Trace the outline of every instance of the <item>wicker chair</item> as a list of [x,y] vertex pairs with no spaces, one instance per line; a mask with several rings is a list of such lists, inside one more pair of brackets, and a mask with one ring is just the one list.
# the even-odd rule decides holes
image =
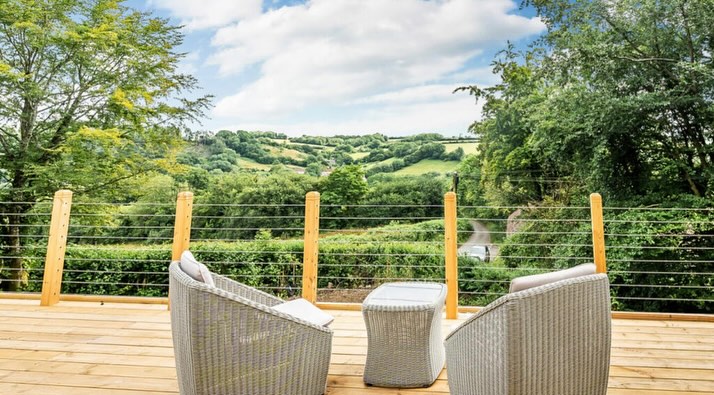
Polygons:
[[237,394],[264,395],[287,394],[324,394],[331,352],[332,331],[328,328],[311,323],[271,309],[283,300],[216,274],[212,275],[215,287],[193,279],[181,269],[178,262],[172,262],[169,271],[172,333],[180,394],[184,395]]
[[448,379],[451,395],[605,395],[607,390],[611,337],[610,299],[608,277],[603,274],[594,274],[559,281],[508,294],[491,303],[450,333],[445,340]]

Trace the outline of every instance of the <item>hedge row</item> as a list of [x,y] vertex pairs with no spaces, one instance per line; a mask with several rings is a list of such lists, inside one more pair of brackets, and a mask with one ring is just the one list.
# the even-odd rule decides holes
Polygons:
[[[630,210],[607,215],[607,233],[613,235],[606,240],[608,264],[614,307],[619,310],[714,313],[711,290],[714,285],[714,262],[714,211]],[[411,225],[395,224],[350,235],[342,233],[321,237],[320,244],[318,286],[343,289],[372,287],[382,282],[408,278],[443,281],[443,221],[429,221]],[[486,264],[464,257],[459,258],[461,304],[484,305],[506,292],[511,278],[544,270],[560,269],[588,260],[591,253],[589,224],[578,220],[572,210],[526,210],[520,230],[503,241],[498,260]],[[172,247],[165,244],[143,245],[133,244],[89,245],[68,245],[63,286],[63,293],[159,296],[167,295],[167,269]],[[231,276],[245,283],[285,296],[298,293],[302,279],[302,241],[275,239],[267,232],[258,232],[256,240],[237,242],[204,242],[191,244],[195,255],[214,271]],[[24,250],[30,280],[23,291],[39,291],[42,283],[44,248],[27,246]],[[460,236],[468,236],[469,222],[459,221]]]
[[[371,241],[360,243],[348,238],[320,240],[320,250],[318,272],[318,287],[344,289],[373,287],[384,282],[405,279],[417,279],[441,282],[444,277],[443,245],[434,243],[382,242]],[[68,245],[66,256],[62,292],[73,294],[152,296],[166,296],[168,291],[167,269],[171,253],[171,245]],[[265,289],[283,297],[298,294],[302,280],[302,241],[282,240],[257,240],[248,242],[198,242],[192,244],[191,249],[197,259],[205,263],[212,271],[229,276],[249,285]],[[477,294],[462,298],[461,304],[473,304],[494,299],[483,295],[494,292],[505,293],[511,272],[481,268],[479,261],[460,256],[461,287],[463,291]],[[43,257],[39,256],[28,261],[31,279],[24,291],[41,291]],[[470,281],[484,276],[501,281],[505,286],[498,287],[496,283]]]

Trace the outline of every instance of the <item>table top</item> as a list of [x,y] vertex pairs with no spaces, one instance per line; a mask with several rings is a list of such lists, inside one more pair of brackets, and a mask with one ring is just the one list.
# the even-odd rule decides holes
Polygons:
[[387,307],[397,307],[402,306],[407,307],[412,306],[435,305],[441,301],[442,305],[446,292],[446,288],[445,284],[421,282],[396,282],[381,285],[369,294],[363,303],[363,308],[380,306]]

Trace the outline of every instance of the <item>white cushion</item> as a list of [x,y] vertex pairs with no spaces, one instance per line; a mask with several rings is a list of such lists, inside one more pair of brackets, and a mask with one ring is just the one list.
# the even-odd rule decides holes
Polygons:
[[334,319],[334,317],[318,308],[308,301],[302,298],[289,301],[272,307],[273,309],[300,319],[307,321],[316,325],[325,326],[329,325]]
[[182,253],[179,266],[184,272],[195,280],[199,281],[211,286],[215,286],[215,284],[211,274],[207,267],[203,264],[197,261],[189,250],[187,250]]
[[568,269],[547,273],[525,276],[516,278],[511,281],[509,292],[511,293],[521,291],[530,288],[558,281],[597,273],[594,263],[586,263]]

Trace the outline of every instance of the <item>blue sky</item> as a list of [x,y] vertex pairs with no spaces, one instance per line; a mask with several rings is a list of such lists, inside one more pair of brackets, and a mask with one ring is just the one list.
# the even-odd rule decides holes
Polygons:
[[469,124],[479,117],[479,108],[466,93],[451,94],[456,87],[473,84],[484,86],[498,82],[489,67],[495,53],[504,47],[508,39],[522,46],[541,34],[545,27],[529,10],[519,10],[516,2],[509,0],[280,0],[130,0],[127,5],[153,12],[184,26],[186,40],[181,50],[188,53],[180,68],[198,77],[204,93],[215,95],[214,105],[198,128],[216,131],[221,129],[270,130],[293,136],[382,133],[393,136],[435,131],[450,136],[465,135]]

